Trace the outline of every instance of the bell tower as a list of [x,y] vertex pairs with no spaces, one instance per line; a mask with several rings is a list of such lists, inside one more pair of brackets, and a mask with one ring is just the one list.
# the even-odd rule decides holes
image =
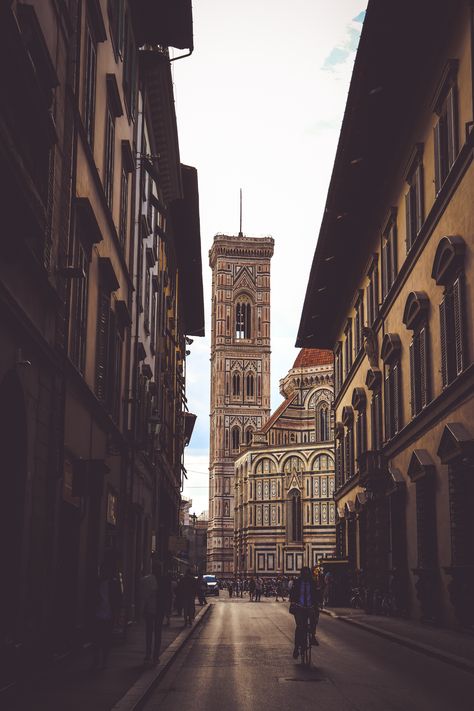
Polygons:
[[212,278],[211,376],[209,493],[208,570],[220,577],[232,577],[233,571],[234,509],[234,459],[251,440],[254,432],[263,426],[270,414],[270,262],[274,248],[274,241],[271,237],[257,238],[243,236],[241,232],[238,236],[216,235],[209,256]]

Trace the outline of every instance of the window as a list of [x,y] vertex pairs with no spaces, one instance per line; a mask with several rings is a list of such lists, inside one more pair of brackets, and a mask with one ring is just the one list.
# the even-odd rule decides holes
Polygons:
[[343,431],[343,427],[342,423],[337,423],[336,428],[335,458],[336,474],[336,488],[339,489],[343,485],[344,481],[344,454]]
[[352,365],[353,359],[353,352],[352,329],[352,319],[348,319],[345,329],[344,358],[344,374],[346,378]]
[[120,192],[120,204],[119,227],[119,237],[122,247],[124,247],[126,242],[128,207],[128,173],[123,164],[122,166]]
[[108,0],[107,7],[110,22],[111,36],[116,53],[121,55],[123,51],[124,35],[124,0]]
[[407,328],[413,331],[412,341],[409,346],[410,362],[411,408],[412,416],[416,416],[428,403],[430,398],[429,348],[427,315],[429,307],[429,300],[424,292],[412,292],[407,299],[404,312],[403,321]]
[[329,441],[331,437],[330,432],[330,408],[328,402],[320,402],[316,409],[316,438],[318,442],[324,442]]
[[235,320],[235,335],[236,339],[249,339],[251,336],[251,305],[248,300],[244,299],[245,300],[240,300],[236,303]]
[[107,392],[107,375],[109,339],[110,293],[102,285],[99,289],[97,323],[96,351],[95,388],[95,392],[99,400],[105,401]]
[[406,248],[407,252],[411,249],[422,226],[424,219],[424,205],[423,192],[424,188],[423,179],[422,146],[420,143],[415,150],[407,177],[407,181],[409,188],[405,198],[406,220]]
[[150,335],[150,306],[151,284],[151,273],[149,268],[146,268],[145,273],[144,303],[144,329],[147,335]]
[[382,259],[382,298],[385,299],[394,281],[397,274],[397,233],[396,208],[392,208],[391,215],[383,234]]
[[440,322],[440,347],[442,383],[443,388],[450,384],[467,366],[469,362],[467,347],[465,291],[464,263],[465,249],[465,242],[460,236],[445,237],[440,241],[436,253],[432,273],[437,285],[442,285],[444,289],[443,298],[439,306]]
[[114,163],[115,141],[115,117],[109,105],[107,105],[106,114],[105,150],[104,163],[104,189],[107,203],[111,209],[112,207],[113,189],[113,175]]
[[371,442],[373,451],[377,451],[381,448],[382,442],[382,411],[381,390],[377,389],[372,392],[371,407],[371,428],[372,438]]
[[235,397],[240,395],[240,385],[241,381],[240,374],[238,373],[234,373],[232,377],[232,393]]
[[88,21],[86,22],[86,52],[85,75],[84,98],[84,125],[87,139],[91,147],[93,147],[94,135],[95,111],[96,78],[97,68],[97,47],[93,32]]
[[71,355],[71,359],[79,370],[83,373],[85,365],[87,322],[89,258],[80,240],[76,238],[74,263],[84,274],[83,278],[74,279],[72,283],[72,294],[71,303],[72,311],[71,326],[72,330]]
[[361,456],[367,449],[367,432],[366,409],[366,396],[364,388],[358,387],[354,389],[352,399],[352,406],[357,413],[356,425],[356,457],[358,461]]
[[252,429],[250,428],[249,427],[246,431],[245,435],[246,439],[246,444],[249,445],[251,444],[252,438]]
[[381,356],[384,363],[384,396],[385,418],[385,440],[387,441],[393,437],[400,431],[402,424],[402,410],[401,369],[400,362],[401,344],[399,336],[395,334],[390,334],[386,333],[382,343]]
[[422,463],[419,459],[416,451],[414,451],[408,468],[408,473],[413,484],[415,484],[416,496],[417,551],[418,555],[417,568],[423,570],[433,570],[437,567],[436,506],[435,498],[436,494],[435,489],[436,485],[434,465],[427,462],[427,452]]
[[345,427],[344,442],[344,480],[346,481],[352,477],[355,473],[354,450],[354,436],[353,425],[354,419],[352,407],[348,406],[343,407],[342,423]]
[[341,390],[343,379],[343,374],[342,351],[342,343],[338,342],[335,350],[334,357],[335,358],[334,365],[335,391],[335,396],[337,396]]
[[370,328],[378,316],[379,310],[378,262],[378,257],[374,254],[368,274],[369,283],[367,287],[367,324]]
[[128,110],[129,116],[133,117],[135,114],[136,106],[137,84],[137,58],[135,42],[132,31],[132,25],[129,14],[125,20],[126,31],[123,76],[124,95]]
[[302,539],[302,511],[301,496],[299,491],[293,490],[289,496],[289,517],[288,537],[290,542],[300,542]]
[[364,310],[363,292],[359,290],[359,296],[356,303],[355,307],[355,311],[354,334],[355,355],[356,357],[363,346]]
[[240,444],[240,430],[237,425],[232,428],[232,450],[236,452],[239,448]]
[[252,373],[248,373],[246,377],[246,394],[248,398],[253,398],[254,394],[254,377]]
[[458,128],[456,76],[457,62],[452,59],[446,67],[442,84],[436,101],[435,112],[440,117],[435,126],[434,131],[435,187],[435,193],[438,194],[456,158],[458,151]]

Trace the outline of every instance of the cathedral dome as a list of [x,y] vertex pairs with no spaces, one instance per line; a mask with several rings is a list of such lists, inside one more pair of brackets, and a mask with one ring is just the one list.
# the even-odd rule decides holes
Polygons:
[[298,368],[313,367],[321,365],[333,365],[333,354],[331,350],[326,350],[307,348],[302,348],[299,352],[294,363],[293,368],[294,369]]

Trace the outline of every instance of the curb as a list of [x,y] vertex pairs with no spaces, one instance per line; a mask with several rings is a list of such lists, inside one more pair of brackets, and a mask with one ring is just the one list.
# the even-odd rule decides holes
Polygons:
[[468,672],[474,675],[474,664],[466,659],[440,650],[432,646],[421,643],[391,632],[378,628],[374,626],[346,616],[341,616],[331,611],[322,609],[322,613],[339,620],[345,623],[359,628],[388,640],[449,664]]
[[210,610],[211,606],[209,603],[197,613],[192,627],[183,629],[169,646],[160,654],[160,663],[155,667],[144,672],[140,677],[129,689],[125,694],[109,711],[139,711],[154,688],[163,676],[185,644]]

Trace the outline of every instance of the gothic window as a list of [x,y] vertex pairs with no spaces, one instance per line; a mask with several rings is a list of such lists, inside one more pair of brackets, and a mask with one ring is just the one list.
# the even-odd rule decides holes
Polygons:
[[468,365],[465,292],[464,258],[465,252],[465,241],[460,237],[445,237],[440,241],[436,253],[432,273],[437,285],[444,286],[443,298],[439,306],[440,326],[441,371],[443,388],[450,384]]
[[434,130],[435,186],[435,191],[437,195],[449,173],[458,153],[458,125],[457,102],[457,89],[456,84],[457,60],[450,60],[446,66],[436,101],[435,111],[439,118]]
[[232,450],[236,452],[239,448],[240,444],[240,430],[238,426],[234,426],[232,429]]
[[225,449],[229,450],[229,433],[227,429],[225,431]]
[[254,376],[252,373],[248,373],[246,377],[246,392],[247,398],[253,398],[254,396]]
[[252,440],[252,430],[251,428],[247,428],[245,434],[245,440],[247,445],[250,445]]
[[385,440],[387,441],[394,437],[400,430],[402,426],[402,403],[401,380],[401,367],[400,363],[401,347],[399,335],[387,333],[383,339],[381,351],[381,356],[384,363],[384,402],[385,424]]
[[240,374],[236,372],[235,371],[232,377],[232,393],[235,397],[240,395],[240,389],[241,381]]
[[267,458],[264,458],[259,460],[256,466],[256,470],[255,470],[257,474],[266,474],[275,472],[275,465],[273,461]]
[[303,463],[300,458],[295,456],[290,456],[286,461],[284,465],[284,472],[289,474],[295,471],[299,472],[303,470]]
[[415,149],[413,158],[407,176],[406,181],[409,187],[408,191],[405,197],[406,221],[406,248],[407,252],[411,249],[422,226],[424,218],[424,202],[423,197],[424,183],[423,179],[422,144],[419,144]]
[[290,542],[300,542],[302,539],[302,505],[300,492],[296,490],[292,490],[289,495],[289,499],[288,503],[289,507],[288,526],[288,538]]
[[427,317],[429,306],[428,296],[423,292],[412,292],[408,297],[405,307],[403,321],[407,328],[413,331],[412,341],[409,346],[410,360],[411,406],[412,416],[416,416],[428,403],[430,398],[429,356],[428,323]]
[[242,298],[236,302],[235,319],[235,335],[236,339],[251,339],[251,305],[248,299]]
[[317,405],[316,412],[316,438],[318,442],[324,442],[329,441],[331,437],[330,418],[330,408],[327,402],[323,401]]
[[336,436],[335,445],[336,471],[336,489],[338,489],[344,484],[344,428],[342,423],[338,422],[335,428],[335,438]]

